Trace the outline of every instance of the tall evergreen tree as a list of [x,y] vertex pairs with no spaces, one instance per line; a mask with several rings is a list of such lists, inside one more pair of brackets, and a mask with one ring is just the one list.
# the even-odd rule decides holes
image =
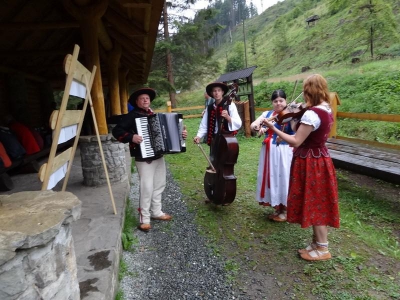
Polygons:
[[[178,18],[169,18],[164,12],[164,19],[169,19],[168,25],[164,23],[163,28],[172,28],[171,35],[164,30],[164,35],[160,34],[155,49],[153,57],[152,68],[149,78],[149,82],[161,92],[169,91],[171,102],[173,98],[170,93],[175,93],[175,90],[190,88],[193,83],[197,80],[205,77],[218,69],[218,65],[210,59],[213,53],[212,49],[208,47],[208,42],[222,27],[218,24],[211,24],[207,21],[215,17],[217,11],[213,9],[205,9],[198,12],[193,20]],[[162,74],[169,74],[166,79]],[[174,103],[170,103],[174,106]]]
[[352,2],[349,18],[350,20],[349,24],[344,26],[343,34],[352,36],[354,41],[359,44],[364,45],[369,49],[371,58],[374,58],[374,54],[377,43],[384,44],[385,41],[394,39],[399,40],[399,36],[396,23],[391,5],[382,0],[357,0]]

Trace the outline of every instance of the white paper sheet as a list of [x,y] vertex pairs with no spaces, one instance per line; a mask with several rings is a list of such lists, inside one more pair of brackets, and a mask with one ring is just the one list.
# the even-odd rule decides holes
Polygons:
[[76,124],[61,128],[59,137],[58,141],[58,145],[59,144],[63,143],[75,137],[77,132],[78,126],[77,124]]
[[82,83],[73,79],[70,90],[70,95],[79,97],[85,99],[86,97],[86,86]]
[[52,189],[59,181],[65,177],[67,170],[68,166],[68,162],[66,162],[63,166],[58,169],[52,174],[50,176],[48,184],[47,189],[48,190]]

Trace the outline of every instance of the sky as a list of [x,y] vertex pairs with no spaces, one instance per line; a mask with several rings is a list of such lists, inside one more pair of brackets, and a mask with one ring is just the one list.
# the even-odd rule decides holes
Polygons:
[[[252,0],[253,4],[257,7],[258,14],[260,14],[264,11],[269,7],[277,3],[279,1],[277,0]],[[185,13],[187,17],[194,17],[196,10],[205,8],[209,5],[209,1],[207,0],[197,0],[195,5],[193,5],[191,9],[186,13]],[[247,4],[248,5],[249,5],[251,1],[250,0],[246,0]]]

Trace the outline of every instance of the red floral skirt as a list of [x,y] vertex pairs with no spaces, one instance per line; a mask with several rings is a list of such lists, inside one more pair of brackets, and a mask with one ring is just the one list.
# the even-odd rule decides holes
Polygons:
[[305,159],[298,156],[293,157],[291,169],[288,200],[287,215],[287,221],[291,223],[296,223],[300,224],[302,228],[306,228],[310,226],[321,226],[325,225],[336,228],[340,226],[339,214],[337,182],[335,169],[331,158],[322,156],[318,158],[308,155]]

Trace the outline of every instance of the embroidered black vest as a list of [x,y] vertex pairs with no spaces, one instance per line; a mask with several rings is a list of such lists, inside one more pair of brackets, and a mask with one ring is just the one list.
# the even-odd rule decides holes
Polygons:
[[[223,105],[226,101],[222,101],[217,105],[214,104],[216,103],[213,103],[207,106],[208,117],[207,124],[208,131],[207,132],[207,145],[211,145],[212,140],[215,135],[215,131],[216,121],[221,119],[221,114],[223,110]],[[233,132],[229,131],[228,122],[225,118],[223,121],[223,128],[222,126],[223,133],[231,133]],[[229,105],[227,110],[229,115]]]

